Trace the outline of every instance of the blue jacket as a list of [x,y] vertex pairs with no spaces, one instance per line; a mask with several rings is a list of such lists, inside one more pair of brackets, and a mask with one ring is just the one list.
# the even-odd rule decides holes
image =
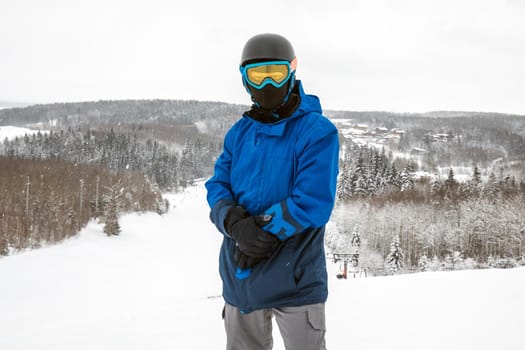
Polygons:
[[[210,218],[224,236],[220,254],[220,273],[223,283],[223,296],[226,302],[237,307],[244,312],[265,308],[302,305],[325,302],[327,298],[327,278],[324,248],[324,226],[329,219],[334,204],[338,169],[338,156],[339,146],[337,129],[327,118],[323,117],[319,99],[315,96],[305,94],[298,80],[301,102],[296,111],[289,117],[270,124],[265,124],[252,119],[245,114],[225,135],[223,151],[216,162],[214,176],[206,182],[208,204],[212,208]],[[234,259],[235,242],[229,236],[224,227],[224,219],[227,212],[235,203],[242,205],[252,215],[269,214],[274,218],[264,229],[276,235],[282,242],[272,256],[255,266],[248,275],[239,274]]]

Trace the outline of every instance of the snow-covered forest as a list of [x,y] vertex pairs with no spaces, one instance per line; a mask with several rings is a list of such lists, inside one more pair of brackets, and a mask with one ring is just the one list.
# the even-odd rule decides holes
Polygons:
[[398,241],[398,248],[403,254],[403,261],[395,261],[397,272],[432,269],[439,270],[492,267],[512,267],[525,264],[525,180],[521,177],[510,176],[508,167],[484,170],[484,176],[477,165],[473,165],[469,176],[456,179],[453,168],[449,168],[447,176],[431,175],[427,172],[418,175],[415,170],[418,166],[414,159],[396,159],[383,148],[370,147],[347,144],[338,179],[338,203],[332,219],[335,225],[335,232],[328,237],[328,248],[333,252],[350,254],[353,250],[351,244],[352,234],[359,233],[362,243],[360,264],[376,274],[384,274],[392,272],[387,260],[394,241]]
[[212,102],[155,100],[151,101],[104,101],[79,103],[41,105],[0,110],[0,125],[18,126],[34,129],[34,133],[7,136],[0,145],[1,168],[0,177],[0,189],[3,195],[0,201],[0,256],[25,249],[58,242],[74,235],[92,219],[108,222],[107,232],[118,233],[118,222],[114,222],[122,212],[139,211],[165,212],[167,205],[160,192],[178,191],[199,178],[209,176],[222,142],[222,135],[242,109],[238,106]]
[[173,190],[179,187],[184,187],[194,179],[206,176],[212,171],[214,157],[219,151],[219,145],[215,142],[205,141],[201,138],[188,138],[181,147],[181,153],[171,150],[172,146],[166,144],[150,138],[140,140],[138,134],[133,130],[129,133],[115,132],[113,128],[106,130],[75,129],[69,128],[64,131],[44,133],[39,133],[10,140],[6,140],[0,148],[1,153],[12,158],[37,159],[59,159],[76,163],[100,165],[113,170],[126,170],[139,171],[148,177],[163,191]]
[[[525,158],[525,117],[512,115],[460,112],[436,112],[424,114],[400,114],[381,112],[354,112],[326,111],[327,115],[340,127],[341,155],[337,205],[327,237],[328,254],[352,252],[351,237],[356,232],[361,239],[359,266],[375,274],[423,270],[443,270],[492,266],[509,267],[524,264],[525,234]],[[151,210],[162,214],[166,209],[166,202],[161,199],[160,192],[177,192],[192,183],[194,179],[210,177],[225,132],[247,107],[214,102],[151,100],[131,100],[52,104],[0,110],[0,124],[30,128],[38,130],[30,135],[6,138],[0,146],[4,171],[0,173],[2,192],[0,236],[0,254],[8,254],[27,247],[35,248],[44,243],[52,243],[75,234],[93,217],[104,222],[109,214],[118,217],[121,212]],[[349,124],[358,126],[359,141],[344,127]],[[397,252],[396,268],[391,269],[392,248]],[[119,205],[110,207],[111,198],[118,198]],[[117,224],[107,230],[119,232]]]

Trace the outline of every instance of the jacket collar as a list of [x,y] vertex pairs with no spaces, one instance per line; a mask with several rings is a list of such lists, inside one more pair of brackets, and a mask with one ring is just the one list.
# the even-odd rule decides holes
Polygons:
[[264,123],[257,121],[245,114],[242,116],[245,118],[256,124],[257,128],[261,133],[266,134],[272,136],[282,136],[284,132],[287,122],[293,119],[301,117],[309,113],[315,112],[322,113],[320,102],[318,97],[314,95],[308,95],[304,92],[301,80],[296,80],[301,100],[300,104],[296,110],[292,113],[290,117],[278,120],[274,123]]

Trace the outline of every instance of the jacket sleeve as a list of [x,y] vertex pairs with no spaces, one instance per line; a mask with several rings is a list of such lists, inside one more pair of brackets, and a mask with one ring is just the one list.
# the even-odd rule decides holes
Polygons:
[[211,209],[210,218],[220,232],[228,236],[229,237],[224,226],[224,220],[227,213],[231,207],[236,205],[231,191],[230,176],[232,156],[231,150],[232,141],[233,143],[232,129],[226,134],[224,141],[223,150],[221,154],[218,158],[215,164],[214,175],[206,182],[207,196],[208,203]]
[[320,227],[327,223],[334,205],[338,170],[339,147],[338,132],[331,122],[326,119],[321,126],[311,129],[309,135],[302,140],[299,148],[298,161],[296,176],[291,196],[271,205],[263,214],[272,215],[272,221],[263,228],[269,232],[284,240],[309,228]]

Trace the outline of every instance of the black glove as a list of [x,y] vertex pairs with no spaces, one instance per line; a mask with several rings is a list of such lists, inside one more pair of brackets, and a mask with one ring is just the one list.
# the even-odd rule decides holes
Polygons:
[[242,270],[253,267],[263,260],[263,258],[254,258],[247,255],[240,251],[239,247],[237,246],[235,247],[234,260],[238,267]]
[[249,216],[248,212],[240,206],[236,206],[231,208],[225,218],[225,227],[230,236],[236,241],[241,252],[253,258],[262,258],[269,257],[278,245],[280,241],[276,236],[263,230],[261,227],[267,224],[271,221],[271,217],[265,216]]
[[239,206],[238,205],[229,209],[225,217],[224,222],[224,226],[229,235],[232,236],[232,229],[233,225],[234,225],[242,219],[248,217],[249,213],[243,208],[245,207]]

